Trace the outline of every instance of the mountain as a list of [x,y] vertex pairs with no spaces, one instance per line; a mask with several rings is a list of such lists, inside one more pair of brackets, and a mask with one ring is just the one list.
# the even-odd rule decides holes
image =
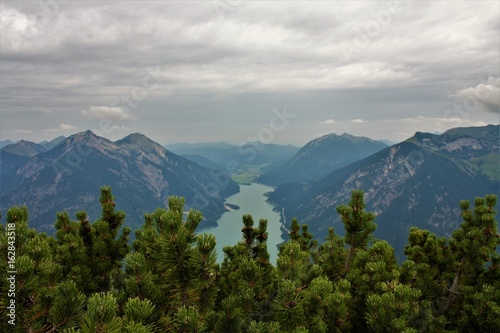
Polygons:
[[230,149],[235,147],[231,144],[225,141],[218,142],[211,142],[189,143],[180,143],[168,144],[163,147],[173,152],[192,152],[193,150],[197,150],[212,147],[210,148],[225,149],[229,148]]
[[42,145],[28,141],[22,140],[15,143],[11,144],[4,147],[0,149],[0,173],[4,173],[17,166],[24,163],[32,157],[38,154],[47,151]]
[[218,170],[226,172],[227,171],[225,166],[217,164],[213,161],[212,160],[199,155],[183,155],[181,156],[193,162],[210,169],[214,170]]
[[473,200],[477,197],[493,193],[498,195],[500,188],[500,158],[499,125],[452,129],[440,135],[417,132],[412,138],[387,148],[364,159],[337,170],[314,182],[282,184],[268,199],[283,208],[287,217],[297,217],[301,223],[307,223],[312,233],[321,237],[326,236],[328,227],[335,227],[337,233],[343,233],[343,228],[335,207],[348,202],[352,189],[365,190],[366,209],[377,214],[376,222],[378,226],[375,235],[390,242],[400,257],[411,226],[416,226],[441,235],[449,235],[460,224],[459,207],[460,200]]
[[223,205],[225,197],[238,192],[239,188],[228,175],[219,171],[210,170],[168,151],[142,134],[132,134],[114,143],[89,131],[69,136],[49,151],[41,153],[31,158],[23,164],[1,175],[0,209],[4,210],[13,205],[27,204],[30,212],[30,224],[40,230],[51,232],[57,211],[67,210],[71,214],[80,209],[87,210],[91,219],[96,219],[100,213],[99,195],[101,186],[111,186],[116,200],[117,208],[127,212],[126,224],[134,228],[142,226],[144,213],[153,211],[158,207],[166,207],[169,195],[185,196],[187,209],[194,207],[201,210],[206,220],[201,225],[213,224],[225,210]]
[[[28,141],[22,140],[5,146],[0,149],[0,173],[4,173],[15,167],[20,165],[24,163],[32,157],[49,150],[65,139],[65,136],[60,136],[50,141],[44,141],[40,143],[36,143]],[[11,141],[9,140],[5,141],[2,142]]]
[[61,142],[64,141],[65,137],[64,136],[60,136],[50,141],[44,141],[40,142],[40,145],[44,147],[46,151],[50,150],[51,149]]
[[0,148],[2,148],[8,145],[15,143],[14,141],[10,140],[0,140]]
[[297,152],[294,157],[277,167],[271,166],[264,171],[267,172],[258,179],[261,182],[273,185],[277,185],[288,182],[298,182],[316,180],[337,169],[368,156],[388,146],[384,143],[367,138],[354,136],[345,133],[341,135],[333,134],[329,134],[313,140],[308,143]]
[[165,147],[175,153],[182,156],[187,156],[191,158],[196,155],[195,159],[204,158],[212,161],[212,162],[230,172],[234,171],[238,166],[249,165],[262,165],[276,163],[285,161],[293,156],[300,148],[290,145],[264,144],[257,142],[250,142],[240,145],[233,145],[226,142],[219,142],[217,143],[181,144],[166,145]]
[[21,140],[14,144],[9,145],[2,148],[1,150],[5,152],[7,152],[20,156],[24,156],[31,157],[36,155],[47,150],[40,144],[35,143],[30,141]]

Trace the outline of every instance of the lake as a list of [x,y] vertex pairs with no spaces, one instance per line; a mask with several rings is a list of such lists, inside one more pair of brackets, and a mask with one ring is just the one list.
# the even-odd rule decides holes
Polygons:
[[268,220],[267,230],[268,232],[268,239],[267,244],[271,263],[275,264],[277,258],[278,250],[276,245],[283,242],[281,235],[281,225],[279,212],[273,211],[274,206],[266,201],[265,193],[272,192],[274,188],[258,183],[253,183],[249,185],[240,185],[240,192],[227,198],[226,203],[236,205],[241,209],[225,212],[217,222],[219,226],[201,230],[201,232],[211,233],[216,237],[217,243],[217,262],[222,262],[224,258],[223,247],[236,245],[238,241],[242,240],[242,234],[241,230],[243,227],[242,216],[246,214],[251,214],[254,221],[254,228],[258,227],[259,220],[262,218]]

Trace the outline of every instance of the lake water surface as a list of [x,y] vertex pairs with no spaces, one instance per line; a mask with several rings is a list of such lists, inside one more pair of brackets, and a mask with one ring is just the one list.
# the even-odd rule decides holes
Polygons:
[[268,232],[268,239],[267,244],[270,255],[270,261],[275,265],[278,251],[276,245],[282,243],[280,216],[279,212],[273,211],[274,206],[266,202],[267,197],[263,194],[274,191],[274,188],[261,184],[253,183],[249,185],[240,185],[240,192],[227,198],[225,202],[239,206],[239,210],[225,212],[217,222],[218,227],[205,229],[200,231],[213,234],[216,238],[217,242],[217,258],[218,262],[222,262],[224,258],[223,247],[236,245],[238,241],[242,240],[242,234],[241,230],[243,227],[242,216],[246,214],[251,214],[254,221],[254,228],[258,227],[259,220],[262,218],[268,220],[267,230]]

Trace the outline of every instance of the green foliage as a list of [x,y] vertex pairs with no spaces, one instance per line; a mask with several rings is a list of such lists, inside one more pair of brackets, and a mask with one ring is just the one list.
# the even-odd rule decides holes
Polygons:
[[420,290],[409,286],[396,283],[382,283],[383,293],[379,295],[375,294],[368,296],[367,301],[367,312],[366,317],[367,323],[373,332],[391,332],[395,333],[402,332],[417,332],[417,330],[411,327],[411,323],[419,316],[419,306],[418,302],[421,295]]
[[366,204],[364,202],[363,191],[357,190],[352,191],[351,199],[348,204],[337,207],[337,211],[339,214],[343,223],[346,234],[345,233],[344,242],[350,246],[349,252],[345,264],[345,274],[349,271],[351,262],[356,253],[360,249],[366,249],[367,246],[372,237],[372,235],[376,228],[376,224],[372,221],[375,219],[375,214],[365,211]]
[[77,325],[81,317],[85,311],[85,305],[86,297],[78,288],[74,281],[64,281],[57,285],[54,289],[52,303],[53,304],[50,308],[48,321],[52,327],[60,329],[66,327],[72,327]]
[[[108,187],[101,189],[102,216],[91,224],[85,211],[78,211],[73,221],[66,212],[57,213],[55,239],[28,227],[28,211],[26,207],[13,207],[6,213],[6,225],[0,225],[0,250],[6,253],[15,248],[15,269],[16,331],[21,332],[248,332],[252,333],[391,332],[500,332],[500,265],[498,225],[495,219],[496,195],[476,199],[472,210],[469,202],[461,202],[463,222],[450,238],[439,237],[426,230],[411,227],[405,249],[407,260],[401,263],[396,262],[393,248],[385,241],[374,239],[374,214],[364,211],[363,191],[353,191],[351,202],[337,209],[346,229],[346,236],[338,236],[331,228],[325,241],[319,245],[305,225],[292,218],[289,240],[281,245],[276,267],[270,263],[267,248],[267,220],[261,219],[256,227],[251,215],[243,215],[242,239],[232,247],[226,247],[223,265],[216,264],[216,240],[212,235],[195,233],[203,215],[194,209],[186,214],[184,198],[170,197],[167,209],[160,208],[146,215],[143,227],[136,231],[132,249],[128,244],[129,228],[123,228],[125,213],[114,210],[114,200]],[[10,285],[8,281],[9,257],[0,258],[0,314],[7,319]],[[0,321],[0,331],[13,330],[6,321]]]
[[123,323],[123,327],[125,331],[135,332],[138,331],[150,332],[153,331],[154,325],[154,312],[155,306],[152,302],[147,299],[142,300],[139,298],[129,298],[123,309],[124,314]]
[[112,295],[104,293],[95,293],[89,298],[88,303],[87,311],[82,320],[82,330],[84,333],[105,332],[121,332],[121,319],[117,316],[118,306],[116,299]]

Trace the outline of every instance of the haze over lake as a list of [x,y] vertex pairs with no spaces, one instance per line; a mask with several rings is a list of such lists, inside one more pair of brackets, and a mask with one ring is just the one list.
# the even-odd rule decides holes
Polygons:
[[217,258],[218,262],[222,262],[224,258],[223,247],[236,245],[238,241],[242,240],[242,234],[241,230],[243,227],[242,216],[246,214],[251,214],[254,221],[254,227],[258,227],[259,220],[263,218],[268,220],[267,230],[269,235],[267,244],[270,255],[270,261],[275,265],[278,251],[276,245],[284,241],[281,236],[281,229],[280,214],[273,210],[274,206],[266,201],[265,193],[273,191],[273,188],[259,183],[253,183],[250,185],[240,185],[240,192],[227,198],[226,202],[240,207],[240,209],[224,213],[218,221],[218,226],[214,228],[203,229],[199,232],[205,232],[213,234],[216,238],[217,242]]

